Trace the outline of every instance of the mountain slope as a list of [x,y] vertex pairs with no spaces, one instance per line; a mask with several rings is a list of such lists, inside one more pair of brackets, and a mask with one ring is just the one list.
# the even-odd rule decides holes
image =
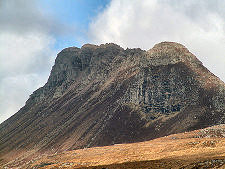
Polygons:
[[5,158],[12,158],[16,157],[23,152],[30,150],[37,152],[58,152],[86,147],[101,146],[119,143],[128,143],[148,140],[167,135],[201,128],[225,122],[225,84],[205,68],[200,61],[181,44],[169,42],[163,42],[156,45],[151,49],[147,51],[139,49],[123,49],[117,45],[113,44],[108,44],[97,46],[88,44],[79,49],[75,47],[65,49],[58,54],[47,83],[41,88],[35,91],[30,97],[25,106],[13,116],[0,125],[0,157]]
[[147,169],[154,168],[152,169],[161,168],[181,168],[185,169],[202,168],[225,168],[225,125],[219,125],[208,128],[183,133],[175,134],[152,140],[143,142],[124,144],[118,144],[110,146],[98,147],[75,150],[51,154],[50,155],[44,154],[38,155],[32,158],[25,158],[14,159],[2,167],[5,168],[50,168],[90,168],[101,169],[105,168],[112,169]]

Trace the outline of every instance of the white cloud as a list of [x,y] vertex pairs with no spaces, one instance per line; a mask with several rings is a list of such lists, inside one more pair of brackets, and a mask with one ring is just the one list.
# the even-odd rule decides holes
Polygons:
[[45,69],[49,66],[50,62],[49,58],[51,57],[52,52],[50,48],[50,46],[54,43],[54,39],[53,39],[49,36],[40,32],[36,32],[25,34],[20,34],[4,32],[5,33],[0,33],[0,47],[1,45],[0,54],[0,64],[2,76],[17,75],[15,74],[33,73],[44,69],[40,69],[40,66]]
[[34,74],[24,74],[20,75],[10,76],[1,79],[0,91],[0,96],[1,100],[0,105],[0,123],[11,116],[21,108],[25,103],[29,96],[34,90],[43,85],[46,81],[46,75]]
[[164,41],[175,41],[183,44],[194,54],[199,58],[208,69],[225,81],[225,32],[225,16],[223,10],[225,4],[224,0],[219,1],[203,0],[198,1],[194,0],[181,1],[179,0],[130,0],[112,0],[109,6],[101,13],[96,17],[90,25],[90,37],[94,43],[100,44],[101,43],[113,42],[125,47],[130,47],[134,48],[139,47],[146,50],[152,48],[157,43]]
[[49,75],[51,66],[55,57],[55,52],[51,48],[51,46],[54,41],[51,37],[46,34],[42,34],[41,32],[36,32],[25,34],[21,34],[4,32],[0,34],[0,96],[1,100],[0,105],[0,123],[12,115],[20,109],[25,103],[31,93],[39,87],[46,83],[48,75]]
[[[114,42],[119,44],[124,47],[139,47],[145,49],[152,48],[154,44],[164,41],[175,41],[183,44],[202,61],[215,74],[225,81],[225,37],[225,14],[224,12],[225,0],[188,0],[184,1],[178,0],[112,0],[109,6],[93,20],[90,26],[90,35],[93,43],[98,43]],[[0,98],[0,123],[9,117],[21,108],[31,93],[46,82],[56,55],[56,51],[52,50],[52,45],[56,39],[52,38],[56,35],[62,36],[70,32],[74,33],[72,28],[66,26],[60,23],[52,17],[43,12],[37,5],[38,0],[1,0],[0,3]]]
[[56,56],[56,52],[54,48],[56,39],[65,39],[75,35],[75,26],[67,24],[57,18],[47,9],[43,8],[43,2],[36,0],[0,0],[0,74],[0,123],[2,122],[18,111],[25,103],[31,93],[39,87],[45,84],[50,73],[50,70]]
[[0,3],[0,30],[3,31],[14,32],[18,32],[24,34],[35,31],[36,32],[50,33],[53,34],[62,35],[66,34],[70,31],[74,31],[75,30],[71,27],[62,23],[54,17],[49,14],[48,11],[45,11],[41,8],[43,8],[38,0],[1,0]]
[[0,75],[0,123],[2,122],[18,111],[25,103],[31,93],[39,87],[43,86],[46,82],[55,57],[56,53],[53,49],[53,45],[55,41],[52,35],[61,33],[60,29],[65,30],[60,25],[48,16],[44,16],[42,11],[37,6],[36,0],[2,0],[0,3]]

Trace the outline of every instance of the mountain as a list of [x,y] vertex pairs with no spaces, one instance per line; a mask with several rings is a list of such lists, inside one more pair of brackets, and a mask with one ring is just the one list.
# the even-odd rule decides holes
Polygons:
[[98,46],[96,45],[86,44],[80,48],[72,47],[62,50],[58,55],[56,59],[47,83],[33,93],[27,101],[25,106],[9,119],[0,124],[0,159],[5,160],[15,158],[26,152],[39,153],[51,153],[82,148],[143,141],[153,139],[171,134],[188,131],[225,123],[225,84],[218,78],[206,69],[200,61],[182,45],[174,42],[163,42],[155,45],[151,50],[146,51],[139,49],[124,49],[117,45],[111,43]]

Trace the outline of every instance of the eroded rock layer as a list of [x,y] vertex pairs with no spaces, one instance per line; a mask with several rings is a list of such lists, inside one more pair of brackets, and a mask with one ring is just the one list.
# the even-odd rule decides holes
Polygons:
[[200,61],[181,44],[169,42],[163,42],[156,45],[151,49],[147,51],[139,49],[124,49],[114,44],[107,44],[98,46],[88,44],[80,48],[73,47],[62,50],[58,55],[47,83],[41,88],[35,91],[30,97],[25,106],[13,116],[0,125],[0,156],[14,155],[24,151],[32,150],[40,152],[57,152],[87,147],[109,145],[117,143],[123,143],[143,141],[175,133],[197,129],[213,125],[225,123],[225,84],[205,68]]

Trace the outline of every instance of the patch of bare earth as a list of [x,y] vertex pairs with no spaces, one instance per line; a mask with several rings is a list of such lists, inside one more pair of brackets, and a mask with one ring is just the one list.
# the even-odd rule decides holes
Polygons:
[[2,168],[56,168],[97,168],[95,169],[112,168],[160,168],[225,168],[225,124],[204,129],[183,133],[175,134],[149,141],[129,144],[119,144],[111,146],[97,147],[62,152],[49,155],[41,155],[31,160],[16,161],[10,162],[2,166]]

